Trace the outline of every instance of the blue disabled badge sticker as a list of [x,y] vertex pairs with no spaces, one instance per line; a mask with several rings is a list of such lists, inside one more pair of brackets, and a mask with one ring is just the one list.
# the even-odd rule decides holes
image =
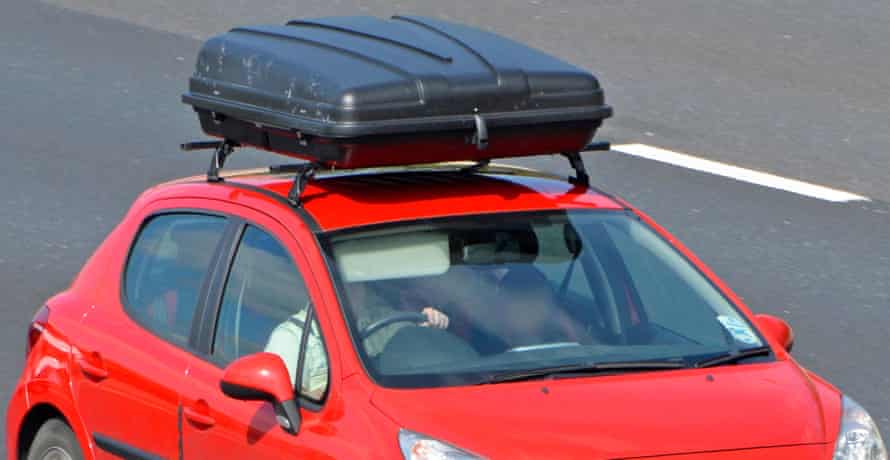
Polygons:
[[750,327],[740,319],[733,317],[718,314],[717,319],[736,341],[749,345],[761,345],[761,342]]

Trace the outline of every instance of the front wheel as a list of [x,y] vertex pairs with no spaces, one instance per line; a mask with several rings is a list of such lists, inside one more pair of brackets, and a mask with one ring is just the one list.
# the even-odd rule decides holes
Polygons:
[[60,419],[50,419],[41,426],[36,435],[29,449],[27,456],[27,460],[83,460],[83,455],[74,434],[68,425]]

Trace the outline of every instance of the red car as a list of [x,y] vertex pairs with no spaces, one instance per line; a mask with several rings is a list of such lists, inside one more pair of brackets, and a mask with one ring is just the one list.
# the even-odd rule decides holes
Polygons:
[[[37,313],[29,331],[27,364],[8,407],[7,438],[10,459],[148,458],[527,458],[876,459],[886,458],[877,428],[862,408],[788,356],[793,336],[783,320],[753,313],[688,250],[645,215],[615,197],[526,170],[493,166],[467,174],[457,166],[442,165],[428,169],[319,175],[303,192],[304,207],[294,209],[286,200],[291,181],[274,174],[238,173],[217,184],[193,178],[158,186],[143,194],[66,291],[52,298]],[[435,325],[426,310],[448,318]]]
[[[223,141],[189,144],[187,148],[216,148],[208,174],[158,186],[144,192],[70,285],[40,308],[29,328],[26,364],[8,406],[6,439],[9,460],[150,459],[737,459],[888,460],[879,432],[863,408],[789,356],[794,336],[785,321],[754,313],[687,249],[651,219],[622,200],[592,188],[579,154],[610,112],[595,78],[572,66],[490,33],[431,19],[398,16],[388,21],[367,18],[332,18],[234,30],[205,44],[185,100],[197,109],[204,131]],[[242,144],[308,159],[309,163],[222,174],[225,159]],[[562,152],[577,174],[569,179],[488,163],[492,158]]]

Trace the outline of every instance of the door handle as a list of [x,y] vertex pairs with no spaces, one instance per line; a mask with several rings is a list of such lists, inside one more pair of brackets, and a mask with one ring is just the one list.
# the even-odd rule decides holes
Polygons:
[[207,428],[212,427],[215,423],[215,419],[209,415],[209,408],[206,402],[200,399],[195,405],[199,407],[184,407],[183,412],[184,417],[191,423],[201,428]]
[[85,354],[81,356],[77,359],[77,363],[83,374],[90,378],[97,380],[105,380],[109,375],[100,354],[94,351],[93,353]]

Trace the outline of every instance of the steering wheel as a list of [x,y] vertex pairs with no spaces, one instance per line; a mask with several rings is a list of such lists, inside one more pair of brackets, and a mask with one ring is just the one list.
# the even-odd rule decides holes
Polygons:
[[378,320],[370,324],[359,332],[362,339],[365,339],[386,326],[394,323],[403,322],[410,322],[418,324],[424,323],[428,320],[425,314],[418,312],[398,312]]

